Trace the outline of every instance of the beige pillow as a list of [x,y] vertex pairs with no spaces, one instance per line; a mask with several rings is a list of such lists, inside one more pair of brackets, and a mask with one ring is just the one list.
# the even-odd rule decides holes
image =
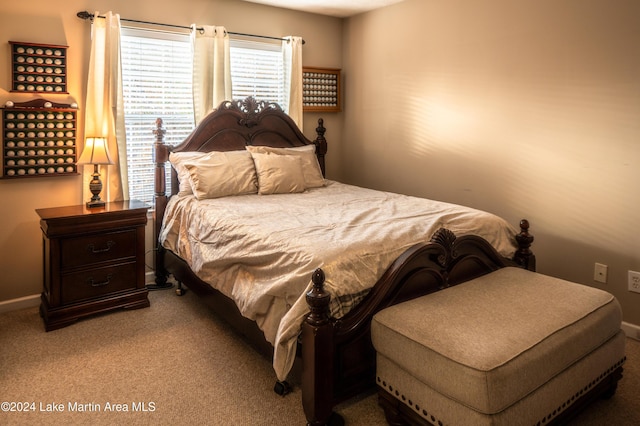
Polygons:
[[246,149],[253,153],[272,153],[280,155],[292,155],[300,157],[302,165],[306,188],[313,188],[320,187],[325,185],[325,180],[320,167],[315,151],[315,145],[307,145],[300,147],[282,148],[278,148],[262,146],[247,146]]
[[306,188],[301,159],[297,156],[257,153],[251,153],[253,158],[257,175],[258,183],[258,192],[263,195],[270,194],[303,192]]
[[214,151],[192,162],[185,162],[184,166],[188,171],[189,179],[193,193],[199,200],[236,195],[248,194],[257,192],[257,178],[252,157],[245,151],[234,151],[222,152]]
[[185,162],[193,162],[209,154],[208,153],[191,151],[192,152],[176,152],[178,153],[171,152],[169,156],[169,161],[177,172],[179,183],[179,189],[178,194],[179,196],[186,195],[190,195],[193,193],[189,177],[189,173],[185,166]]

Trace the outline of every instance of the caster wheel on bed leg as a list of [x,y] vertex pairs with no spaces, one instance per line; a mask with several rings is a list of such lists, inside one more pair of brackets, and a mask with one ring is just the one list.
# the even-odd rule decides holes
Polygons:
[[182,286],[181,282],[178,282],[178,283],[177,287],[175,291],[177,296],[182,296],[186,293],[186,289],[183,287]]
[[281,396],[285,396],[286,395],[292,391],[292,387],[291,386],[288,382],[284,381],[277,381],[275,385],[274,386],[274,392]]

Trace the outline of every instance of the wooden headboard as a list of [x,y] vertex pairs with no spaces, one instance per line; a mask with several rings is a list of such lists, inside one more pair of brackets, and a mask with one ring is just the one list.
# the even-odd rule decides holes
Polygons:
[[252,96],[243,100],[225,101],[217,108],[208,114],[182,143],[173,147],[164,143],[165,130],[162,126],[162,119],[157,119],[156,124],[154,149],[155,175],[155,195],[156,241],[169,197],[178,191],[178,175],[172,167],[171,177],[171,194],[166,194],[165,166],[171,152],[179,152],[196,151],[201,152],[243,150],[247,145],[281,147],[291,147],[315,144],[317,157],[323,174],[325,174],[325,155],[327,151],[327,144],[324,136],[325,130],[322,119],[318,119],[317,136],[314,141],[307,139],[291,118],[286,114],[278,104],[256,100]]

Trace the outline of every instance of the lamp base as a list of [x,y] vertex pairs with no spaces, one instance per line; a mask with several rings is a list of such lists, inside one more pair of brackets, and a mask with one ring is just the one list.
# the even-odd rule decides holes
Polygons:
[[97,208],[104,207],[106,203],[105,201],[101,200],[97,200],[93,201],[94,200],[86,202],[86,207],[89,208]]
[[102,190],[102,183],[100,179],[99,167],[98,164],[94,164],[94,171],[92,175],[92,179],[89,184],[89,189],[93,196],[92,196],[91,200],[86,203],[87,208],[99,208],[105,206],[105,201],[101,200],[99,195]]

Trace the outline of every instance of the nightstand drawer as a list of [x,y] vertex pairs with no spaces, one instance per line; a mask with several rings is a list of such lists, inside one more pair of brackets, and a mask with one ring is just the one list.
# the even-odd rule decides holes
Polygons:
[[131,257],[136,256],[136,233],[135,229],[125,231],[105,233],[65,239],[61,240],[61,265],[63,269],[73,268],[79,266],[84,266],[96,263]]
[[66,304],[86,299],[103,296],[110,293],[126,290],[135,289],[137,284],[136,279],[136,262],[132,262],[117,265],[80,271],[62,276],[61,287],[61,303]]

